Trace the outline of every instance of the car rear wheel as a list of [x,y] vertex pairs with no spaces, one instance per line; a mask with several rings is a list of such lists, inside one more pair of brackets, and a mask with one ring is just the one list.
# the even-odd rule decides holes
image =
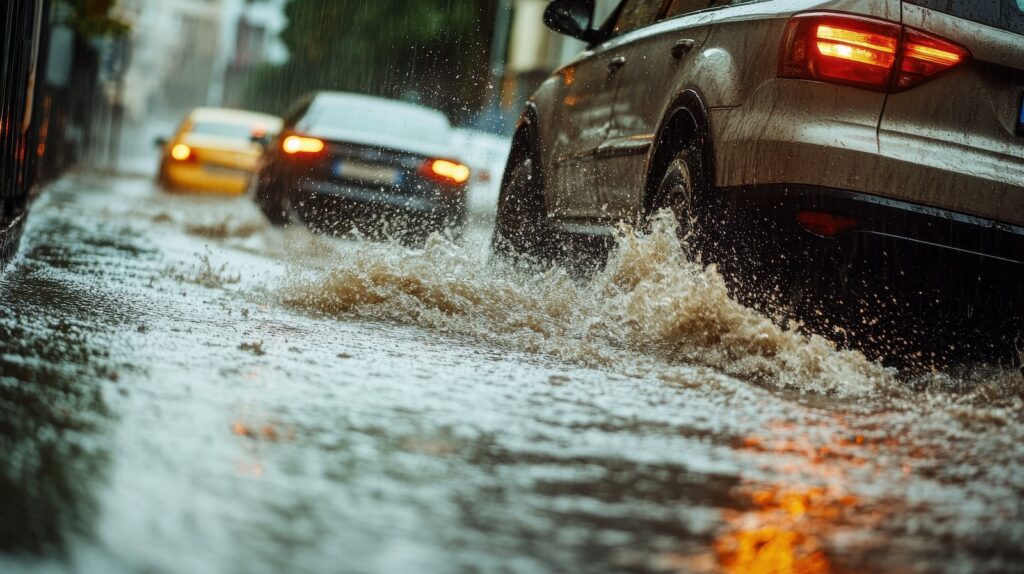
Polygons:
[[696,142],[691,142],[671,159],[659,183],[652,206],[652,215],[663,209],[670,210],[678,223],[678,235],[688,253],[694,257],[701,253],[703,233],[700,227],[696,202],[707,196],[708,179],[704,170],[702,150]]
[[529,126],[518,131],[513,141],[512,151],[503,178],[498,203],[495,227],[492,240],[492,251],[499,255],[513,258],[524,257],[541,260],[549,255],[551,239],[544,202],[543,177],[534,136]]
[[276,193],[267,186],[261,186],[259,181],[260,179],[258,174],[254,174],[250,181],[250,194],[270,224],[277,226],[283,226],[289,224],[292,218],[290,202],[285,199],[282,194]]
[[155,182],[158,189],[165,192],[173,191],[170,180],[167,174],[166,167],[166,162],[161,162]]

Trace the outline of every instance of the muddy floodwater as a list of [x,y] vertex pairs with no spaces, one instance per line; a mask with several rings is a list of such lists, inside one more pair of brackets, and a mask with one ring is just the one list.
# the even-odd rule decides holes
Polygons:
[[1024,564],[1024,383],[1018,370],[993,367],[907,377],[815,338],[784,330],[730,299],[717,272],[685,261],[667,221],[646,236],[624,235],[605,270],[584,278],[560,270],[515,268],[489,260],[487,225],[475,223],[458,244],[433,236],[424,247],[317,236],[301,228],[269,228],[248,200],[163,194],[148,179],[80,174],[54,184],[35,204],[19,256],[0,278],[0,571],[7,572],[928,572],[1020,572]]

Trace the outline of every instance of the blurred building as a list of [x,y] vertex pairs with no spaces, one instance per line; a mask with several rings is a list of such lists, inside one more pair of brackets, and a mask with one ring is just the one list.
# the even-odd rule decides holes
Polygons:
[[235,103],[239,92],[251,71],[266,63],[284,61],[288,55],[278,36],[286,23],[283,11],[286,0],[119,0],[121,16],[133,24],[132,55],[125,82],[131,89],[124,92],[124,104],[130,119],[140,120],[158,109],[180,111],[203,105],[215,106]]
[[14,255],[32,199],[40,188],[86,157],[97,133],[106,132],[112,113],[103,93],[107,80],[117,77],[121,60],[117,47],[122,44],[115,39],[99,40],[69,26],[73,9],[69,4],[50,0],[19,0],[0,3],[0,41],[3,64],[0,68],[0,269]]
[[[553,70],[567,62],[586,48],[584,43],[549,30],[543,23],[543,14],[550,0],[500,0],[492,50],[492,76],[494,80],[494,96],[489,108],[482,115],[487,123],[500,125],[500,130],[508,132],[528,97]],[[620,0],[597,0],[595,23],[601,23],[618,4]]]
[[280,64],[288,59],[287,49],[278,37],[287,23],[284,14],[284,7],[288,0],[235,0],[232,15],[227,21],[233,22],[234,30],[224,32],[233,39],[233,48],[229,56],[224,76],[222,103],[234,107],[240,103],[251,75],[267,64]]

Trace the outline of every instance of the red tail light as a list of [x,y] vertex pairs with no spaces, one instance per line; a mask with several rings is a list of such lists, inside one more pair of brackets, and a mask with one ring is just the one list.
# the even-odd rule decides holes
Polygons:
[[965,48],[941,38],[915,29],[905,28],[903,37],[902,56],[899,73],[896,80],[896,89],[905,89],[918,85],[935,75],[948,70],[956,66],[970,58],[970,52]]
[[420,169],[420,174],[430,179],[451,185],[460,185],[466,182],[470,176],[470,169],[465,165],[452,161],[440,159],[436,159],[425,162]]
[[849,85],[881,91],[894,92],[912,87],[967,60],[971,56],[967,49],[937,36],[888,21],[843,14],[821,13],[795,15],[788,23],[781,46],[778,72],[778,77],[817,80]]
[[817,235],[830,238],[834,237],[857,226],[857,219],[821,212],[799,212],[797,215],[797,221],[800,226],[806,230]]

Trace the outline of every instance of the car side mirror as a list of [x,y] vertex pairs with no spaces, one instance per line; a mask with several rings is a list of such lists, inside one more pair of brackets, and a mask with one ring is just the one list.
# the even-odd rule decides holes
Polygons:
[[250,139],[251,143],[256,144],[262,147],[266,147],[270,141],[270,136],[266,134],[251,134]]
[[547,27],[556,32],[591,43],[596,39],[597,32],[592,28],[595,8],[595,0],[553,0],[546,8],[543,17],[543,21]]
[[163,148],[167,146],[168,140],[166,137],[158,137],[154,139],[154,146],[157,148]]

